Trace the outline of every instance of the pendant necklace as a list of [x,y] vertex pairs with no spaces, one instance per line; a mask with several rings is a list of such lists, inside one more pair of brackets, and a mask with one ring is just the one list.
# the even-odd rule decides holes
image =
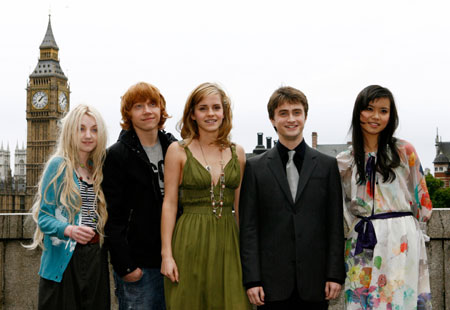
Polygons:
[[225,185],[224,163],[223,158],[223,145],[220,146],[221,158],[220,164],[221,166],[221,171],[219,179],[219,199],[220,200],[216,201],[214,193],[214,186],[213,179],[211,171],[211,167],[208,163],[204,154],[202,146],[200,142],[199,143],[200,147],[203,158],[206,164],[206,170],[210,173],[211,179],[211,185],[210,189],[211,201],[212,210],[217,219],[219,219],[222,217],[223,201],[223,197]]
[[[91,169],[90,170],[90,166],[89,169],[85,164],[81,163],[79,163],[80,167],[81,168],[86,169],[88,172],[89,173]],[[88,173],[86,176],[87,180],[90,180],[90,177]],[[80,173],[80,180],[84,180],[83,179],[81,175]]]

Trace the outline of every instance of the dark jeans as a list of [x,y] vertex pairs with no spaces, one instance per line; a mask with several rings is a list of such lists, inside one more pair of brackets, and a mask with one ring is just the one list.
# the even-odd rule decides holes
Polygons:
[[119,306],[119,310],[165,310],[164,287],[163,277],[159,269],[154,269],[142,268],[143,275],[141,279],[135,282],[126,282],[114,272],[114,277],[116,289],[115,293],[118,298]]
[[298,294],[297,289],[294,289],[293,293],[289,299],[280,301],[266,302],[264,306],[257,307],[257,309],[264,310],[324,310],[328,309],[328,301],[318,302],[309,302],[301,300]]
[[60,283],[42,278],[40,278],[39,291],[38,309],[47,310],[58,310],[63,309],[68,310],[73,309],[110,310],[110,294],[109,271],[106,250],[97,244],[86,245],[77,244],[71,259],[63,275],[62,281]]

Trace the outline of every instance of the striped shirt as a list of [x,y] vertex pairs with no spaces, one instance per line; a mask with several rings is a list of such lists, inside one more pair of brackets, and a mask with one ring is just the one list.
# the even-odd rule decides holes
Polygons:
[[84,181],[79,179],[80,190],[80,194],[82,199],[81,216],[81,224],[92,228],[95,230],[97,229],[98,217],[96,210],[97,207],[96,198],[94,191],[93,184],[89,184]]

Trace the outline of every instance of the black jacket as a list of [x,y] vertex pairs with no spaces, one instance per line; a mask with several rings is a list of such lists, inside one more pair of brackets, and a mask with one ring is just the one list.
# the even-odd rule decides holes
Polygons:
[[[148,158],[134,130],[122,130],[116,143],[108,149],[103,171],[104,177],[102,185],[106,200],[108,213],[108,220],[105,227],[105,242],[110,252],[111,262],[116,273],[120,276],[124,276],[137,268],[160,268],[161,260],[161,243],[160,230],[161,210],[163,199],[159,186],[157,174],[153,172]],[[159,130],[158,135],[162,148],[164,158],[169,145],[176,140],[174,136]]]
[[266,302],[288,299],[296,286],[301,300],[312,302],[324,301],[325,282],[331,280],[343,284],[345,278],[344,253],[343,206],[340,177],[336,159],[326,155],[306,146],[302,169],[300,173],[296,199],[292,198],[282,160],[276,147],[247,161],[242,183],[239,207],[240,215],[240,249],[244,284],[261,283],[264,289]]

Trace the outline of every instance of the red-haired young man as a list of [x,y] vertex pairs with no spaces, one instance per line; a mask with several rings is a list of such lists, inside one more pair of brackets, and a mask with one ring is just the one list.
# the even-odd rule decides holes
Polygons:
[[130,87],[122,97],[121,106],[122,121],[121,125],[123,129],[120,134],[117,142],[108,149],[104,167],[104,179],[102,184],[107,204],[109,218],[105,228],[106,240],[113,266],[116,289],[120,309],[165,309],[163,279],[160,273],[161,261],[161,248],[160,225],[161,210],[164,194],[164,156],[169,145],[176,140],[172,135],[162,130],[165,122],[168,117],[165,100],[157,88],[150,84],[141,82]]

